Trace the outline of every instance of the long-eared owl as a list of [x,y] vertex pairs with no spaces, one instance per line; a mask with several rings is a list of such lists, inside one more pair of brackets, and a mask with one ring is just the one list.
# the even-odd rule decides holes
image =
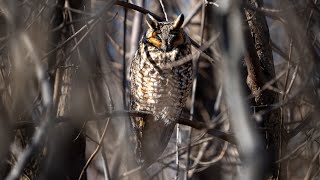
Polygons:
[[146,17],[146,21],[149,27],[143,36],[140,42],[139,47],[132,61],[130,69],[131,90],[130,105],[130,109],[137,111],[146,111],[153,114],[153,118],[132,117],[131,119],[134,133],[135,151],[136,158],[139,164],[147,166],[156,160],[162,153],[166,147],[174,129],[176,122],[180,116],[190,91],[193,77],[192,61],[183,64],[169,69],[163,67],[169,64],[191,54],[191,45],[190,40],[183,30],[182,25],[185,17],[181,14],[174,22],[159,22],[149,14]]

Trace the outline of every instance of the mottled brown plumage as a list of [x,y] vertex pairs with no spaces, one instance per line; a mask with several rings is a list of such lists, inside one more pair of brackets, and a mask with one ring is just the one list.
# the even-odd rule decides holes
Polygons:
[[180,59],[191,53],[191,47],[190,40],[181,27],[184,19],[182,14],[173,22],[158,22],[152,16],[147,15],[147,23],[149,27],[140,42],[139,47],[131,64],[130,70],[131,90],[131,102],[130,106],[131,110],[152,112],[155,118],[141,118],[139,117],[131,118],[135,138],[135,151],[138,163],[148,165],[156,160],[162,153],[166,147],[174,129],[176,122],[180,116],[191,88],[193,74],[191,61],[171,69],[164,69],[164,66]]

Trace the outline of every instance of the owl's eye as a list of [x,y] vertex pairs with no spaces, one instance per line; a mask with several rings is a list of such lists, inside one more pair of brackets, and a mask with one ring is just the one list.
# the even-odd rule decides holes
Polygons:
[[159,48],[161,48],[161,40],[159,36],[158,36],[156,32],[152,32],[151,36],[148,38],[148,41],[155,46]]
[[182,34],[180,31],[175,37],[174,35],[173,42],[173,47],[176,47],[184,43],[184,39]]

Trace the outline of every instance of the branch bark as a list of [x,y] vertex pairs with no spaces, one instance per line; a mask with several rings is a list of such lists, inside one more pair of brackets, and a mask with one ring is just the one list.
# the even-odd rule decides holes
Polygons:
[[[245,63],[247,68],[247,84],[254,97],[253,105],[258,106],[255,110],[257,111],[264,110],[274,103],[278,103],[278,96],[275,92],[268,90],[261,91],[262,87],[268,82],[275,78],[275,73],[272,55],[272,50],[267,22],[264,14],[260,11],[255,11],[251,9],[244,9],[245,20],[244,31],[246,43]],[[263,116],[261,126],[266,129],[264,137],[266,137],[265,147],[266,147],[272,160],[270,163],[273,178],[277,179],[279,175],[279,171],[280,167],[275,162],[280,157],[281,147],[281,133],[282,133],[279,110],[274,110],[274,111]],[[263,6],[263,0],[248,0],[246,3],[257,8]]]

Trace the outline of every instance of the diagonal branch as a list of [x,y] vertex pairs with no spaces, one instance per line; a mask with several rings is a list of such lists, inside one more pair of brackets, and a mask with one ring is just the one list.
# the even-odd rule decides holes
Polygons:
[[235,145],[237,144],[235,139],[234,135],[228,133],[215,129],[210,129],[206,124],[196,121],[191,121],[187,119],[179,119],[178,122],[180,124],[186,125],[199,130],[206,130],[208,134],[209,134],[215,137],[219,138],[228,142]]
[[95,150],[91,155],[87,161],[81,172],[81,174],[79,176],[78,180],[82,180],[81,179],[85,172],[88,167],[92,161],[99,151],[102,146],[102,143],[104,138],[106,134],[110,119],[108,118],[105,126],[98,144]]
[[[232,144],[236,145],[235,137],[231,134],[215,129],[208,128],[206,124],[199,122],[195,120],[193,121],[188,120],[190,119],[186,119],[180,118],[177,123],[192,127],[193,128],[200,130],[206,130],[208,134],[226,141]],[[145,111],[135,111],[119,110],[115,110],[115,111],[97,114],[89,120],[87,121],[95,121],[97,120],[102,121],[106,119],[106,118],[125,117],[131,116],[134,117],[145,117],[151,116],[152,118],[153,114],[152,113]],[[22,128],[30,126],[34,126],[36,125],[32,122],[26,121],[20,121],[15,124],[14,127],[18,128]],[[69,118],[65,116],[66,117],[59,117],[59,119],[56,119],[52,122],[59,123],[68,122]]]

